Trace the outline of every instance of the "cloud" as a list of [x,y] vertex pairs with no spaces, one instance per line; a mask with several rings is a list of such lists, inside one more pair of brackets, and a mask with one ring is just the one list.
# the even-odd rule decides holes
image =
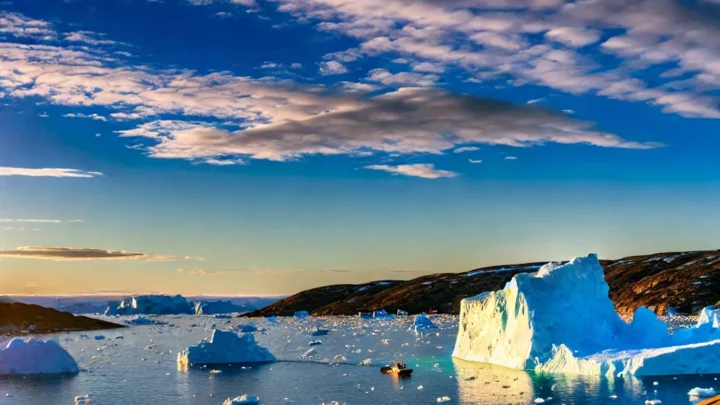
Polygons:
[[87,31],[77,31],[75,32],[64,33],[64,37],[65,41],[74,42],[78,42],[87,44],[92,45],[109,45],[113,46],[118,45],[126,45],[122,43],[110,40],[103,38],[104,34]]
[[19,247],[14,250],[0,250],[0,257],[17,258],[45,259],[50,260],[83,260],[106,259],[134,259],[145,258],[149,255],[142,253],[86,248],[47,247],[46,247],[25,246],[27,247]]
[[107,122],[107,118],[103,116],[99,115],[95,113],[91,114],[73,113],[67,113],[69,114],[64,114],[63,117],[72,118],[84,118],[101,121],[106,122]]
[[65,220],[61,219],[27,219],[19,218],[21,219],[4,218],[0,218],[0,223],[74,223],[83,222],[83,219],[69,219]]
[[187,256],[163,255],[133,252],[90,248],[51,247],[29,246],[18,247],[14,250],[0,250],[0,258],[21,258],[34,259],[57,260],[88,260],[111,259],[117,260],[124,259],[141,260],[159,262],[185,260],[192,260],[203,261],[203,258]]
[[335,273],[349,273],[349,270],[338,270],[334,269],[326,270],[312,270],[290,269],[239,269],[217,270],[210,270],[198,268],[187,269],[179,268],[177,272],[184,274],[204,276],[229,275],[232,274],[245,274],[249,273],[255,275],[266,275],[287,274],[291,273],[298,274],[312,274]]
[[347,69],[341,62],[330,60],[332,61],[326,61],[321,63],[319,70],[321,75],[325,76],[342,74],[347,73]]
[[76,169],[58,168],[30,168],[8,167],[0,167],[0,176],[19,176],[42,177],[62,177],[85,178],[89,178],[103,176],[103,173],[91,171],[84,171]]
[[539,103],[547,100],[546,99],[544,96],[543,98],[533,99],[532,99],[528,101],[527,100],[527,104],[534,104]]
[[513,156],[507,156],[503,159],[506,160],[517,160],[517,157]]
[[472,164],[480,164],[484,161],[480,160],[472,159],[468,159],[468,162]]
[[472,146],[463,146],[465,147],[460,147],[453,150],[453,153],[463,153],[467,152],[478,151],[480,148]]
[[559,42],[572,47],[583,47],[599,41],[601,36],[599,32],[595,30],[575,27],[561,27],[552,29],[545,34],[545,37],[553,41]]
[[131,130],[119,131],[122,137],[145,137],[154,144],[147,147],[148,156],[159,158],[202,159],[224,157],[232,157],[284,161],[314,154],[327,155],[352,154],[360,152],[391,153],[425,153],[440,154],[459,145],[472,143],[524,147],[551,142],[566,144],[581,143],[605,147],[645,149],[657,147],[657,144],[626,141],[615,135],[595,130],[592,123],[574,120],[563,114],[532,106],[518,105],[496,100],[457,95],[437,89],[405,88],[381,95],[368,99],[355,99],[351,104],[354,108],[343,111],[320,114],[302,120],[264,125],[232,132],[202,123],[182,121],[151,121]]
[[373,165],[365,166],[366,169],[384,171],[393,174],[430,179],[447,178],[455,177],[459,174],[451,171],[441,170],[435,169],[434,164],[408,164],[404,165]]
[[[318,30],[335,32],[360,41],[360,46],[336,52],[335,57],[345,56],[347,62],[383,54],[416,66],[428,63],[439,68],[455,67],[464,70],[469,80],[482,81],[502,80],[516,86],[535,84],[574,94],[591,93],[604,97],[659,106],[663,112],[689,117],[720,118],[720,110],[716,90],[720,88],[720,47],[715,39],[720,36],[719,9],[715,1],[699,5],[673,0],[615,0],[566,2],[561,0],[515,1],[485,0],[422,1],[392,0],[365,0],[359,3],[340,0],[279,0],[279,9],[304,22],[315,22]],[[670,74],[687,74],[692,77],[679,83],[668,81],[652,86],[634,75],[651,65],[656,65]],[[615,35],[620,31],[624,33],[603,43],[602,49],[625,59],[622,69],[617,69],[616,62],[592,51],[580,53],[577,48],[591,49],[604,37]],[[631,91],[622,93],[603,92],[608,86],[632,80],[637,84]],[[683,87],[683,91],[678,94],[667,85]]]

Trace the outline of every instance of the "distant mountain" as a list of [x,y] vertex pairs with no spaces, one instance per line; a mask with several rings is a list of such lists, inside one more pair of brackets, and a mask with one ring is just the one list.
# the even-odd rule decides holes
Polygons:
[[[485,267],[462,273],[444,273],[425,276],[407,281],[384,281],[355,285],[334,285],[307,290],[288,297],[264,308],[243,315],[250,317],[277,315],[291,315],[297,310],[305,310],[315,315],[354,315],[360,312],[385,309],[389,312],[395,312],[399,309],[413,313],[427,312],[434,309],[441,313],[459,313],[459,303],[463,298],[501,289],[516,273],[533,272],[540,268],[545,262]],[[681,313],[695,313],[705,306],[714,304],[720,300],[720,251],[695,251],[697,252],[662,253],[629,257],[617,260],[601,260],[606,273],[606,279],[610,287],[610,297],[614,302],[619,313],[624,316],[631,315],[639,306],[645,306],[662,315],[671,307]]]
[[67,312],[63,312],[52,308],[48,308],[37,305],[14,302],[8,303],[2,302],[0,305],[0,333],[15,333],[23,331],[42,333],[64,331],[77,331],[107,329],[121,328],[122,326],[109,322],[83,316],[77,316]]

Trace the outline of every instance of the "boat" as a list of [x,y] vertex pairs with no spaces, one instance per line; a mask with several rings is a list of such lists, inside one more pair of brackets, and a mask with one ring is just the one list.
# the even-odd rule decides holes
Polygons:
[[400,377],[410,377],[414,369],[408,369],[405,363],[395,363],[390,366],[385,366],[381,367],[381,373],[384,374],[396,375]]

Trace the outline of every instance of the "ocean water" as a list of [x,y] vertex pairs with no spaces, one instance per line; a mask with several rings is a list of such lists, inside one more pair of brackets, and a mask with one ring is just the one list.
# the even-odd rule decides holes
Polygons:
[[[177,366],[177,352],[209,336],[213,328],[234,329],[250,321],[246,319],[217,319],[210,316],[166,316],[153,318],[169,323],[162,326],[136,326],[120,330],[55,335],[78,362],[83,372],[73,376],[30,377],[0,376],[0,404],[21,404],[36,405],[73,404],[76,396],[89,395],[91,404],[113,405],[142,404],[173,404],[218,405],[228,398],[246,394],[260,397],[262,404],[437,404],[440,397],[451,398],[444,404],[532,404],[539,397],[549,404],[644,404],[647,399],[659,399],[664,404],[692,404],[687,392],[694,387],[720,387],[716,376],[691,376],[612,379],[597,377],[547,376],[453,359],[451,355],[456,334],[457,318],[448,316],[435,317],[440,329],[420,336],[409,330],[411,317],[384,321],[341,317],[313,318],[302,320],[278,318],[276,323],[261,320],[252,322],[262,331],[255,333],[259,343],[272,351],[280,361],[265,365],[186,369]],[[403,361],[415,370],[411,378],[399,379],[380,374],[379,367],[393,361]],[[318,327],[331,329],[329,336],[312,337],[309,332]],[[308,342],[318,339],[323,341],[311,356],[302,356],[309,349]],[[95,340],[94,335],[104,334],[105,340]]]

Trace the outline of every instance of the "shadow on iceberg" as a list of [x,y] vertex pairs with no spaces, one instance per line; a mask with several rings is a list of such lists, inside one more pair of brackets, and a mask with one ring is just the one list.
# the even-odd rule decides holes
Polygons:
[[79,368],[74,358],[55,339],[43,340],[32,338],[26,340],[15,338],[0,343],[0,375],[46,375],[75,374],[79,373]]
[[516,274],[503,290],[485,293],[462,300],[459,329],[453,356],[470,361],[489,363],[517,369],[527,369],[539,372],[617,376],[638,375],[720,374],[720,329],[713,327],[708,321],[670,335],[667,325],[647,308],[638,308],[631,323],[621,320],[608,296],[609,288],[596,255],[591,254],[585,257],[576,258],[566,264],[549,263],[535,273]]
[[276,358],[271,354],[269,350],[257,344],[255,337],[251,334],[238,334],[232,331],[223,331],[215,329],[210,340],[201,342],[197,346],[192,346],[187,349],[180,352],[177,360],[179,368],[183,369],[187,367],[209,365],[237,365],[275,362]]

